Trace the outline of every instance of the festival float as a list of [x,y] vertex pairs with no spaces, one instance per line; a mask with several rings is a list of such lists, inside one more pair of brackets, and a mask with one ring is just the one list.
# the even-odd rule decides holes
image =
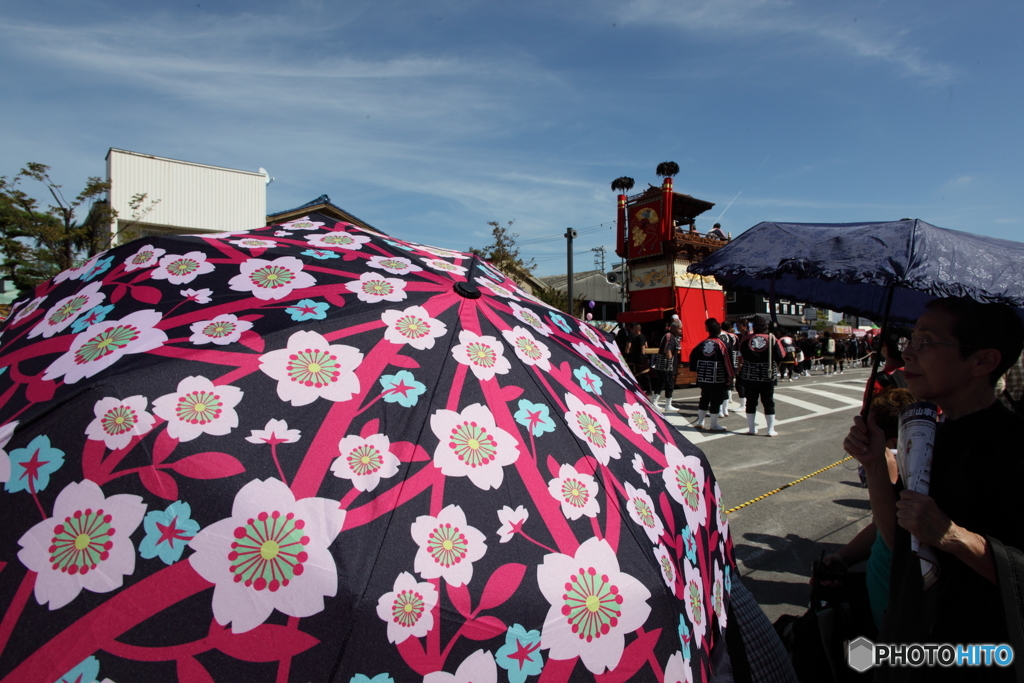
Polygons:
[[[626,310],[617,315],[617,321],[627,323],[640,322],[651,345],[657,345],[674,314],[682,321],[682,360],[686,360],[694,346],[707,337],[703,322],[711,316],[722,322],[726,316],[725,293],[713,277],[687,273],[687,266],[698,262],[727,244],[729,240],[704,235],[697,231],[695,219],[713,207],[714,203],[673,191],[673,177],[680,169],[674,162],[664,162],[657,167],[657,174],[663,178],[660,186],[651,185],[641,193],[628,195],[635,182],[630,178],[618,178],[612,184],[612,189],[619,192],[615,251],[625,262]],[[686,362],[680,362],[676,384],[690,384],[696,381]]]

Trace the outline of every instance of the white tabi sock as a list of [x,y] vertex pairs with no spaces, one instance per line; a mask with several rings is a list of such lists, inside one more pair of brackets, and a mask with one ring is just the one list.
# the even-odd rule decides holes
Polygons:
[[756,414],[754,413],[747,413],[746,415],[748,426],[748,434],[753,435],[757,433],[757,430],[755,422]]

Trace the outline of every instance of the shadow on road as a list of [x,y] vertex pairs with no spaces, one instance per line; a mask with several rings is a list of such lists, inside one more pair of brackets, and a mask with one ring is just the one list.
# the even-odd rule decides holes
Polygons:
[[834,499],[832,502],[839,505],[856,509],[865,510],[870,510],[870,501],[862,499]]
[[[794,534],[788,534],[784,537],[757,533],[747,533],[742,536],[746,543],[734,543],[734,554],[737,562],[742,564],[741,572],[744,583],[760,605],[806,605],[809,598],[809,585],[805,582],[793,582],[794,576],[810,579],[812,562],[820,557],[823,550],[826,555],[841,549],[842,544],[817,541]],[[768,578],[773,575],[789,575],[779,580]]]

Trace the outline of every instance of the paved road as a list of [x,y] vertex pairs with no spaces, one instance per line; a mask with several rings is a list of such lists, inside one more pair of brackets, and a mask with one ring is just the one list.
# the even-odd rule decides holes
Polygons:
[[[759,436],[748,436],[743,409],[721,421],[731,432],[711,433],[694,429],[699,391],[695,389],[676,390],[674,403],[682,413],[667,413],[669,421],[707,454],[722,489],[727,508],[733,508],[844,459],[841,443],[858,408],[870,369],[855,368],[840,375],[820,376],[780,382],[776,391],[778,437],[766,438],[763,414],[758,412]],[[741,577],[772,621],[784,613],[799,614],[806,610],[811,562],[822,553],[835,552],[871,520],[867,492],[861,487],[852,461],[847,461],[729,514],[730,528]]]

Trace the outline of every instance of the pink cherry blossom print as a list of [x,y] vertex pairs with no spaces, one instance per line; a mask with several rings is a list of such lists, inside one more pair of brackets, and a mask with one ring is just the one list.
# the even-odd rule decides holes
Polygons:
[[678,577],[677,569],[672,556],[663,543],[659,543],[654,549],[654,556],[660,570],[663,579],[667,587],[674,592],[675,588],[675,584]]
[[248,249],[265,249],[275,247],[277,243],[270,240],[266,240],[250,237],[246,237],[238,240],[230,240],[229,243]]
[[499,540],[500,543],[508,543],[520,529],[529,517],[529,512],[525,507],[520,505],[513,510],[510,506],[505,506],[497,512],[501,525],[498,530]]
[[511,347],[518,358],[525,364],[538,367],[547,372],[551,369],[550,363],[551,351],[545,344],[537,340],[530,331],[523,327],[516,326],[511,330],[503,330],[502,335]]
[[356,294],[358,299],[367,303],[377,303],[382,301],[399,302],[406,299],[405,282],[399,279],[386,277],[380,274],[369,272],[363,272],[358,280],[346,284],[347,289]]
[[391,274],[404,275],[414,272],[419,272],[423,269],[416,265],[408,258],[393,256],[372,256],[367,262],[367,266],[380,269]]
[[5,449],[14,432],[18,425],[19,421],[13,421],[0,426],[0,483],[5,483],[9,481],[11,476],[11,464],[9,456]]
[[359,235],[344,231],[335,231],[330,233],[310,235],[306,236],[306,240],[313,246],[324,248],[342,249],[352,251],[361,250],[364,244],[369,242],[370,238],[364,235]]
[[430,421],[431,428],[439,442],[434,452],[433,464],[440,468],[443,474],[450,477],[467,477],[480,489],[499,488],[503,481],[503,467],[514,463],[520,456],[519,442],[514,436],[496,426],[490,410],[481,404],[471,404],[459,412],[439,410],[432,415]]
[[617,666],[623,654],[625,636],[637,630],[646,622],[651,610],[647,602],[652,594],[641,582],[620,570],[615,552],[605,539],[591,538],[580,545],[573,557],[558,553],[547,554],[537,570],[537,579],[541,591],[551,606],[545,619],[541,637],[542,647],[549,649],[549,657],[554,660],[580,658],[588,670],[597,675]]
[[87,479],[79,483],[69,483],[58,495],[54,503],[53,516],[37,524],[21,537],[18,557],[27,568],[37,573],[34,591],[39,605],[48,604],[51,610],[59,609],[76,598],[83,589],[97,593],[105,593],[121,588],[124,576],[133,574],[135,569],[135,546],[129,538],[142,521],[147,507],[139,496],[124,494],[105,497],[99,486]]
[[725,502],[721,490],[717,481],[715,481],[713,488],[714,504],[718,529],[722,535],[723,540],[729,538],[729,525]]
[[192,323],[190,327],[192,334],[189,339],[192,344],[201,345],[210,343],[222,346],[237,342],[240,338],[242,333],[252,328],[252,323],[238,318],[231,314],[221,314],[212,319]]
[[256,444],[264,443],[274,445],[285,443],[295,443],[299,441],[301,436],[300,430],[296,429],[289,429],[286,420],[271,419],[266,424],[263,430],[251,430],[249,437],[246,437],[246,441]]
[[511,301],[509,304],[515,317],[519,320],[527,325],[540,334],[546,337],[550,335],[552,331],[550,327],[542,320],[538,314],[531,309],[521,306]]
[[496,662],[492,653],[481,649],[476,651],[467,657],[458,667],[454,674],[441,671],[428,674],[423,678],[423,683],[498,683],[498,676]]
[[719,627],[723,634],[727,623],[727,615],[724,603],[724,579],[722,567],[716,558],[714,565],[714,582],[712,586],[712,604],[713,610],[718,619]]
[[599,357],[593,347],[583,342],[572,344],[572,348],[576,351],[592,365],[600,371],[606,376],[620,384],[622,384],[619,378],[603,359]]
[[572,394],[566,392],[565,399],[568,410],[565,414],[565,419],[573,433],[578,437],[588,443],[593,454],[603,465],[607,465],[611,459],[618,459],[621,454],[621,449],[611,432],[609,418],[602,408],[591,404],[585,404]]
[[248,291],[261,300],[279,300],[288,296],[294,291],[314,286],[317,282],[313,276],[303,271],[304,265],[301,260],[290,256],[282,256],[271,261],[258,258],[247,259],[240,266],[240,273],[228,281],[229,289],[242,292]]
[[156,265],[161,257],[166,253],[166,249],[156,248],[148,244],[139,249],[135,254],[127,259],[124,263],[124,272],[131,272],[139,269],[152,267]]
[[212,290],[208,288],[204,288],[199,290],[191,289],[180,290],[180,295],[199,304],[208,304],[212,299]]
[[67,352],[59,357],[48,367],[43,376],[44,381],[62,377],[65,384],[72,384],[86,377],[90,377],[109,367],[126,355],[146,352],[164,344],[168,339],[165,332],[156,328],[162,317],[156,310],[144,309],[130,314],[119,320],[109,320],[94,324],[76,336]]
[[133,437],[147,434],[152,428],[155,421],[154,416],[147,411],[148,399],[140,394],[123,399],[109,397],[103,398],[96,402],[94,409],[95,418],[90,422],[85,431],[87,438],[96,441],[103,441],[111,451],[127,447]]
[[695,456],[685,456],[674,444],[666,443],[664,451],[668,464],[662,474],[665,486],[670,496],[683,506],[688,526],[695,531],[704,526],[707,514],[703,493],[705,477],[700,459]]
[[420,306],[412,306],[400,311],[395,309],[384,311],[381,315],[381,319],[387,326],[384,333],[384,338],[391,342],[399,345],[406,344],[418,350],[425,350],[434,348],[435,340],[447,334],[447,326],[439,320],[430,316],[426,309]]
[[296,500],[290,489],[278,479],[252,480],[239,490],[234,499],[231,516],[202,529],[188,545],[196,552],[188,560],[197,573],[215,585],[212,603],[214,619],[222,625],[230,624],[234,633],[244,633],[265,622],[275,609],[291,617],[309,617],[324,610],[324,597],[333,597],[337,594],[338,575],[335,561],[328,548],[343,526],[346,514],[335,500],[313,497]]
[[312,220],[307,216],[278,225],[277,227],[286,230],[317,230],[323,227],[325,223]]
[[515,293],[487,278],[483,277],[478,277],[474,279],[478,284],[486,288],[492,295],[509,299],[513,301],[518,301],[519,299]]
[[278,382],[277,393],[279,398],[296,406],[306,405],[320,398],[336,402],[349,400],[360,391],[360,383],[355,371],[363,360],[363,354],[356,348],[344,345],[332,345],[320,334],[310,331],[300,331],[290,335],[286,348],[263,354],[260,358],[260,369]]
[[205,252],[193,251],[183,255],[167,254],[160,258],[159,265],[152,271],[151,278],[156,279],[163,279],[174,285],[188,284],[201,275],[211,272],[215,269],[214,264],[208,262]]
[[423,262],[426,266],[434,270],[460,275],[464,275],[468,271],[465,267],[451,263],[447,261],[439,259],[425,259]]
[[578,472],[571,464],[561,464],[559,471],[559,476],[549,481],[548,488],[550,495],[561,504],[561,511],[569,521],[578,519],[582,516],[595,517],[600,511],[600,505],[597,498],[598,488],[596,481],[591,475]]
[[436,517],[426,515],[418,517],[411,527],[411,534],[419,549],[414,560],[414,570],[424,579],[442,578],[453,586],[461,586],[470,582],[473,575],[473,563],[483,557],[487,548],[484,534],[467,523],[465,514],[459,505],[450,505],[443,508]]
[[399,471],[399,460],[390,450],[390,439],[384,434],[374,434],[364,438],[356,435],[348,435],[340,441],[338,447],[340,454],[332,464],[331,469],[335,476],[352,481],[354,487],[361,491],[372,491],[377,487],[381,479],[393,477]]
[[28,338],[32,338],[42,335],[45,339],[64,331],[68,327],[83,313],[102,303],[106,297],[100,290],[101,282],[93,282],[83,288],[76,294],[63,298],[50,307],[41,319],[28,334]]
[[624,482],[627,497],[626,508],[631,519],[645,530],[651,543],[657,543],[664,530],[664,526],[655,509],[653,501],[648,493],[643,489],[636,489],[628,482]]
[[603,342],[602,338],[592,327],[589,323],[581,322],[579,326],[581,333],[593,344],[599,346],[603,346]]
[[94,257],[79,265],[65,270],[57,274],[53,279],[54,284],[58,284],[67,280],[79,280],[91,270],[98,258]]
[[671,655],[664,668],[664,683],[693,683],[693,676],[689,660],[685,660],[681,651],[678,651]]
[[645,468],[645,462],[642,456],[638,453],[634,453],[633,466],[634,471],[640,474],[641,478],[645,485],[650,486],[650,480],[647,472]]
[[657,426],[650,416],[647,410],[637,403],[627,403],[622,405],[628,423],[633,432],[641,436],[651,444],[657,431]]
[[433,629],[434,621],[432,611],[438,600],[438,591],[429,582],[418,582],[410,572],[402,572],[397,577],[392,591],[381,596],[377,604],[377,615],[387,623],[387,635],[389,642],[398,644],[409,638],[423,638]]
[[690,624],[693,641],[698,648],[700,647],[707,628],[708,615],[705,606],[703,580],[698,568],[690,564],[689,560],[684,557],[682,561],[683,565],[684,589],[684,614]]
[[201,376],[191,376],[183,379],[178,384],[176,392],[159,397],[153,401],[153,413],[167,421],[167,431],[170,436],[184,442],[190,441],[204,434],[223,436],[239,425],[235,407],[243,397],[242,389],[228,385],[215,386],[209,379]]
[[23,320],[30,316],[45,302],[47,297],[44,296],[35,298],[23,306],[19,308],[17,304],[12,308],[10,322],[10,327],[16,326]]
[[462,330],[459,334],[459,344],[452,347],[451,352],[456,361],[468,366],[480,381],[493,379],[496,374],[508,374],[511,365],[508,359],[504,357],[502,344],[494,337],[486,335],[482,336],[468,330]]
[[452,250],[413,243],[409,243],[409,245],[420,251],[442,258],[467,258],[467,254]]

